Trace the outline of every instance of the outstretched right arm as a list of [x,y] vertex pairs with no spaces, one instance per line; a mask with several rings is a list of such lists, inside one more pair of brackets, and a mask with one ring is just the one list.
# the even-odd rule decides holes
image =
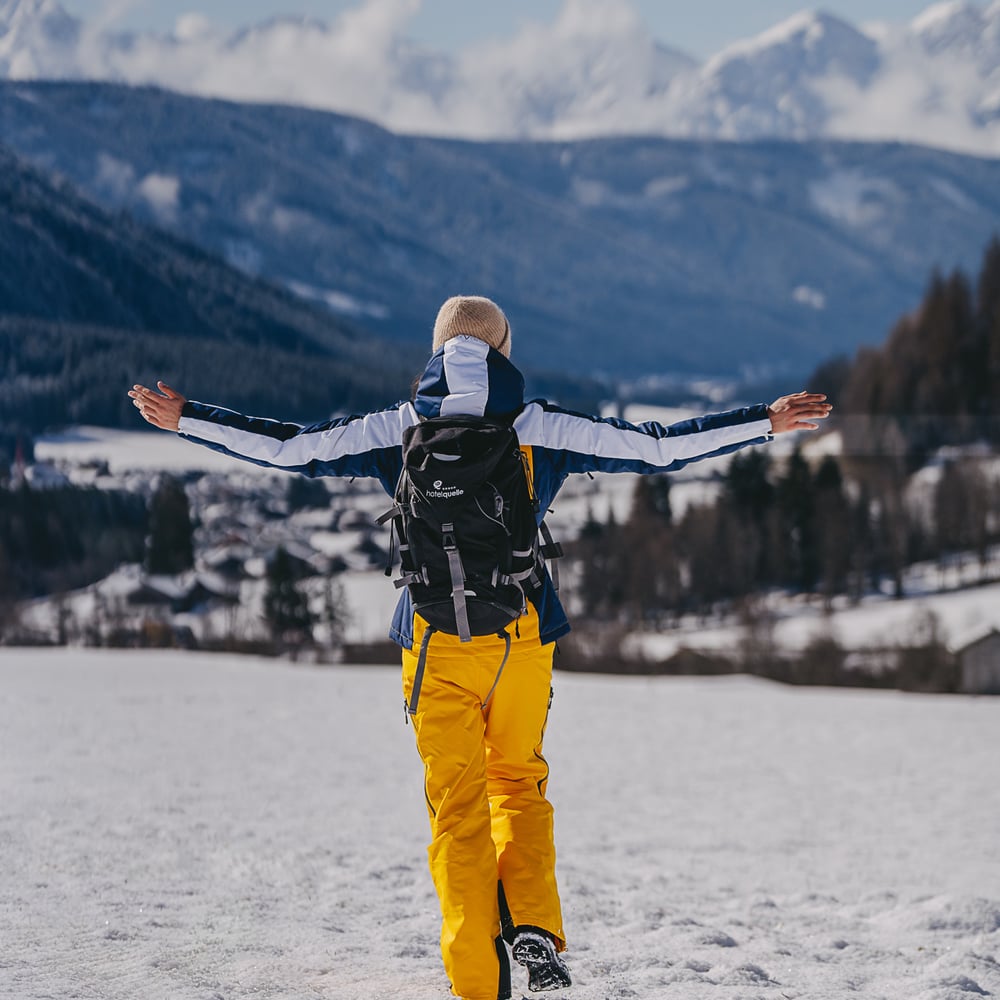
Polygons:
[[651,421],[636,425],[613,417],[603,417],[573,412],[543,401],[534,401],[526,406],[514,423],[521,443],[548,450],[560,475],[582,472],[630,472],[643,474],[676,470],[689,463],[729,453],[752,444],[765,443],[775,434],[818,427],[816,420],[826,419],[832,408],[823,394],[800,392],[777,400],[769,405],[763,403],[685,420],[667,426]]
[[143,386],[135,386],[129,394],[145,419],[156,426],[178,432],[187,439],[252,463],[311,476],[377,477],[391,492],[399,473],[402,431],[418,419],[411,404],[404,402],[382,411],[336,418],[310,426],[245,415],[222,407],[188,400],[168,386],[158,382],[159,394]]
[[134,385],[128,394],[144,419],[155,426],[165,430],[178,431],[180,418],[187,399],[162,381],[157,381],[159,393],[139,384]]

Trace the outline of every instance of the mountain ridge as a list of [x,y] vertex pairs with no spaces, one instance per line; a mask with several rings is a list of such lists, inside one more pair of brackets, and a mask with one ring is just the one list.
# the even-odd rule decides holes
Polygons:
[[984,6],[963,2],[935,3],[907,24],[855,25],[821,11],[803,11],[700,62],[652,37],[633,7],[623,0],[565,0],[552,22],[528,21],[513,35],[448,53],[416,45],[406,33],[412,6],[363,0],[333,22],[285,16],[226,32],[197,15],[184,15],[171,33],[117,31],[112,20],[85,22],[71,16],[54,0],[7,0],[0,8],[0,77],[11,79],[96,79],[133,84],[152,84],[200,96],[316,107],[374,120],[397,132],[478,139],[562,139],[634,134],[750,141],[775,137],[799,141],[826,138],[918,142],[981,155],[1000,156],[1000,1]]
[[436,307],[450,294],[475,292],[495,296],[511,314],[519,357],[534,368],[629,376],[666,372],[730,372],[782,362],[798,370],[882,337],[891,324],[917,301],[933,268],[971,267],[1000,223],[1000,162],[895,144],[682,141],[650,138],[550,142],[480,143],[396,135],[370,122],[309,109],[215,101],[106,84],[0,83],[0,132],[18,153],[44,169],[59,171],[106,209],[128,211],[224,258],[244,271],[283,285],[404,344],[425,344]]

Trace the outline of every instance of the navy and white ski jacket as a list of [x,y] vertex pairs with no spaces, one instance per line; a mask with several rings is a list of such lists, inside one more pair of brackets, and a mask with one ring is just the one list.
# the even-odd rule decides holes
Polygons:
[[[511,419],[520,443],[527,452],[541,511],[545,512],[570,473],[603,472],[653,473],[678,469],[688,463],[770,440],[771,427],[765,403],[690,419],[666,426],[652,421],[637,426],[622,420],[576,413],[539,399],[524,403],[524,377],[508,359],[477,338],[462,336],[451,339],[431,356],[412,401],[402,401],[384,410],[332,419],[306,426],[244,415],[213,405],[188,400],[184,407],[178,431],[187,439],[244,460],[309,476],[375,477],[392,497],[402,469],[402,432],[425,417],[471,415]],[[570,630],[567,618],[549,578],[533,600],[538,614],[542,643],[552,642]],[[413,612],[408,593],[404,588],[393,619],[389,635],[406,649],[412,646]]]

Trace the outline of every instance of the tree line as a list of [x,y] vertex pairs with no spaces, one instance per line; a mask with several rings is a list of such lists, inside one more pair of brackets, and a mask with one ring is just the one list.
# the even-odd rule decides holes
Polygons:
[[69,485],[47,489],[34,489],[25,484],[0,486],[0,601],[14,601],[81,587],[105,576],[122,563],[140,561],[144,554],[147,526],[147,508],[142,497],[127,492]]
[[1000,491],[971,457],[945,464],[926,510],[914,510],[876,484],[846,479],[839,459],[828,454],[813,469],[799,451],[780,464],[761,449],[735,455],[722,479],[718,495],[713,502],[691,505],[676,519],[671,508],[668,476],[638,478],[629,515],[620,525],[611,513],[604,522],[591,517],[570,550],[577,569],[578,597],[586,618],[666,628],[686,612],[705,615],[724,607],[734,607],[760,591],[775,589],[820,595],[826,602],[841,594],[855,601],[887,584],[897,596],[904,596],[903,571],[908,564],[924,560],[946,561],[970,549],[984,564],[990,547],[1000,542]]

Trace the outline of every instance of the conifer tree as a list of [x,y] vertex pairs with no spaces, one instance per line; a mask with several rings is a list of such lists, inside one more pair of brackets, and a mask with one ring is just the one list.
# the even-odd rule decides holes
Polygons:
[[281,648],[296,648],[312,640],[313,616],[309,609],[307,599],[298,587],[292,562],[284,547],[278,547],[267,569],[267,588],[264,599],[264,616],[274,641]]
[[193,531],[188,500],[182,483],[174,477],[167,475],[162,478],[150,504],[149,521],[150,532],[147,545],[146,568],[151,574],[177,574],[194,566]]
[[323,621],[327,627],[328,635],[328,644],[333,649],[338,649],[343,645],[345,630],[349,621],[344,588],[341,582],[332,575],[328,575],[325,580],[324,591]]
[[986,561],[989,538],[989,486],[975,461],[945,463],[934,493],[934,516],[938,554],[942,556],[963,550],[974,550],[982,564]]
[[852,541],[847,589],[850,600],[854,603],[859,602],[869,587],[874,588],[878,581],[878,553],[876,545],[872,514],[873,502],[868,483],[862,479],[858,486],[858,496],[850,506],[849,514],[850,522],[850,534]]
[[985,438],[995,443],[1000,441],[1000,238],[995,236],[985,251],[976,294],[976,321],[984,344],[985,366],[981,374],[985,379],[985,399],[981,412]]
[[731,510],[738,524],[733,555],[734,571],[738,573],[740,592],[748,592],[776,582],[773,535],[774,505],[775,491],[770,479],[770,458],[764,450],[751,450],[734,456],[725,475],[723,501]]
[[800,590],[809,591],[813,589],[818,578],[820,561],[817,528],[816,491],[811,469],[799,450],[795,450],[789,460],[788,466],[777,487],[777,502],[785,529],[782,540],[786,559],[785,566],[786,583]]
[[669,478],[663,474],[637,478],[634,489],[632,508],[623,532],[624,557],[631,565],[623,574],[624,601],[639,620],[657,619],[676,608],[680,597],[680,576],[672,522]]
[[724,504],[691,505],[686,511],[677,532],[677,545],[685,570],[687,601],[693,609],[703,612],[710,610],[716,602],[728,599],[742,592],[742,581],[737,581],[731,557],[738,528],[733,517]]
[[831,455],[826,455],[815,473],[816,505],[819,539],[820,580],[823,593],[828,602],[835,594],[843,593],[847,588],[854,544],[849,500],[845,492],[839,462]]

